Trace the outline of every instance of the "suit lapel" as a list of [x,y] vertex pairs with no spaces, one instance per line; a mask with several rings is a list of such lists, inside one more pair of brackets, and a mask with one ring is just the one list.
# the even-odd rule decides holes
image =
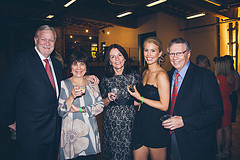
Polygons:
[[[179,89],[175,105],[174,111],[176,111],[180,108],[178,108],[178,104],[180,103],[180,99],[182,101],[184,100],[184,96],[185,94],[183,93],[187,93],[189,89],[189,87],[192,87],[188,84],[191,84],[193,76],[192,77],[193,70],[194,72],[194,67],[192,63],[190,63],[189,68],[188,68],[184,78],[181,85],[180,89]],[[186,97],[185,99],[187,99]]]
[[46,71],[40,58],[38,54],[35,50],[34,48],[33,50],[33,63],[34,65],[32,66],[36,67],[36,71],[38,71],[38,72],[42,77],[45,82],[51,89],[52,87],[52,90],[55,94],[54,88],[53,88],[48,76]]
[[58,88],[59,90],[59,94],[60,92],[60,86],[62,74],[61,76],[62,73],[60,72],[61,68],[61,66],[59,66],[56,59],[51,56],[52,64],[53,62],[53,67],[57,81]]
[[[169,81],[170,85],[170,89],[172,89],[172,80],[175,69],[176,68],[172,68],[169,72],[168,70]],[[168,111],[170,112],[171,101],[172,95],[173,94],[170,95],[169,106]]]

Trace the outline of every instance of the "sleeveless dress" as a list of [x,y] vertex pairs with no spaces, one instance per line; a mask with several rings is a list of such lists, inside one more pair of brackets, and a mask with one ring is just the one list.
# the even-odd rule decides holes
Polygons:
[[222,118],[221,125],[221,127],[225,127],[230,126],[232,122],[231,119],[232,109],[232,105],[230,99],[230,95],[235,85],[235,79],[234,77],[232,85],[233,86],[229,85],[228,80],[226,76],[219,75],[217,76],[216,77],[219,82],[219,85],[222,97],[223,102],[224,114]]
[[[161,117],[166,114],[166,112],[152,107],[144,103],[143,103],[140,108],[136,115],[136,119],[135,122],[133,139],[134,145],[134,149],[138,149],[144,145],[144,146],[152,148],[160,148],[167,147],[170,143],[170,136],[169,131],[163,128],[161,123],[160,118]],[[143,97],[154,100],[160,100],[158,92],[158,90],[155,86],[147,84],[144,86],[140,86],[139,85],[138,90]]]
[[132,137],[132,133],[135,116],[136,111],[133,104],[134,100],[132,96],[127,92],[127,85],[130,85],[134,81],[138,79],[138,76],[135,73],[124,75],[119,75],[112,77],[108,78],[104,77],[100,84],[100,88],[103,99],[107,97],[108,93],[111,92],[111,88],[119,88],[119,93],[118,97],[115,102],[113,100],[108,106],[104,107],[103,116],[102,148],[103,160],[129,160],[133,159]]

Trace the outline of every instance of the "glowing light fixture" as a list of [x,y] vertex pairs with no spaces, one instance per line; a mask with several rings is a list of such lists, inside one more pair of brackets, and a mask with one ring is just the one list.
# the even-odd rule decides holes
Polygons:
[[110,35],[110,31],[107,31],[107,35]]
[[214,0],[203,0],[217,6],[221,6],[222,5],[218,2]]
[[69,6],[77,0],[72,0],[70,1],[64,5],[64,7],[68,7]]
[[89,37],[90,41],[92,38],[93,37]]
[[191,16],[186,17],[186,19],[191,19],[203,16],[207,15],[204,13],[198,13],[200,14],[196,14]]
[[50,19],[56,16],[54,15],[48,15],[46,18]]
[[72,40],[73,36],[72,35],[69,36]]
[[116,16],[119,18],[132,14],[133,13],[129,11],[118,15]]
[[153,2],[146,5],[147,7],[151,7],[159,4],[167,1],[168,0],[160,0]]
[[86,29],[85,32],[88,33],[89,31],[90,30]]

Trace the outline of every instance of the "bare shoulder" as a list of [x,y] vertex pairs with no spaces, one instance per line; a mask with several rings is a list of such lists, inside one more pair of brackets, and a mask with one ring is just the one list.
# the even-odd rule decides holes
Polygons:
[[168,77],[168,75],[165,69],[161,68],[157,73],[157,78],[161,78]]
[[162,67],[161,70],[160,69],[156,76],[157,82],[159,83],[169,81],[168,75],[166,71],[166,69],[165,71]]

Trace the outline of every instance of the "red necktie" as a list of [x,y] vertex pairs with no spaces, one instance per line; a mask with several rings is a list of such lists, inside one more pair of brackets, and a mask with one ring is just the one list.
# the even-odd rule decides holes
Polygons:
[[46,62],[45,68],[48,75],[50,81],[56,93],[56,89],[54,79],[52,72],[51,67],[49,63],[48,59],[44,59],[45,64]]
[[[181,75],[178,73],[176,73],[175,80],[174,79],[174,84],[172,92],[171,102],[170,109],[170,115],[173,115],[174,108],[177,96],[178,90],[178,77]],[[175,131],[170,131],[170,135],[171,134]]]

